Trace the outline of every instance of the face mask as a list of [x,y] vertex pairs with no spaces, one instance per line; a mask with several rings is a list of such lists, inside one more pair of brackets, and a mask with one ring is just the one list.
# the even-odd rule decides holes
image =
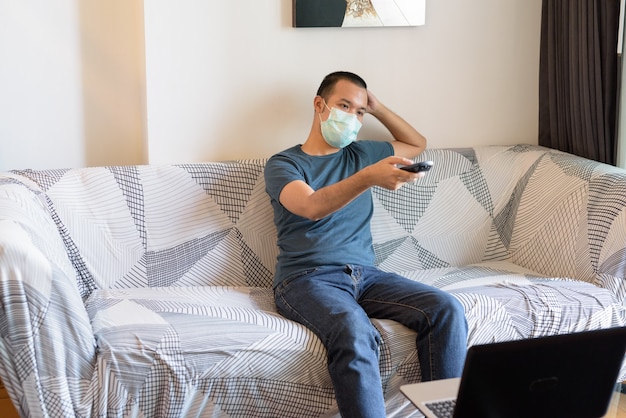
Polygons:
[[[318,114],[321,124],[321,132],[326,142],[331,146],[337,148],[342,148],[355,141],[358,133],[362,125],[355,114],[345,112],[336,108],[329,109],[331,113],[326,121],[322,121],[320,115]],[[327,108],[329,107],[325,104]]]

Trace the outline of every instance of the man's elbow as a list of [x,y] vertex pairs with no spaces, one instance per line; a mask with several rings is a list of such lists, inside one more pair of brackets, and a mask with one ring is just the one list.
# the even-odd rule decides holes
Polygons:
[[307,208],[303,208],[302,212],[298,215],[312,221],[316,222],[324,218],[327,214],[321,211],[314,208],[308,207]]

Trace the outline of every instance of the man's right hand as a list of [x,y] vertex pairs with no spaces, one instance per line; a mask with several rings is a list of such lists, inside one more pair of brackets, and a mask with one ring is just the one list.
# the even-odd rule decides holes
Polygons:
[[397,156],[390,156],[361,170],[367,175],[370,180],[372,186],[378,186],[390,190],[397,190],[406,183],[415,181],[424,176],[425,172],[417,173],[412,173],[398,168],[398,165],[409,165],[414,162],[409,159]]

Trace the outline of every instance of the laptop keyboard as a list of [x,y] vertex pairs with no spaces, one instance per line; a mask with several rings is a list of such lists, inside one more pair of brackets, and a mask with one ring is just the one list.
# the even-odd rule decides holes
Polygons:
[[456,402],[453,398],[449,400],[446,400],[430,402],[424,404],[439,418],[452,418]]

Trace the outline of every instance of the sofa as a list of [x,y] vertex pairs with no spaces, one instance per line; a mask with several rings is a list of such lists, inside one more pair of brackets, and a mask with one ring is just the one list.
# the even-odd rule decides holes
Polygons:
[[[0,377],[21,416],[42,417],[338,417],[323,345],[310,331],[276,313],[271,286],[277,253],[275,225],[263,178],[264,159],[169,165],[122,166],[43,170],[14,170],[0,174]],[[427,150],[415,160],[434,160],[434,167],[423,179],[394,191],[375,188],[372,227],[377,266],[449,291],[464,305],[469,329],[467,346],[626,325],[626,171],[550,149],[528,145]],[[399,391],[399,385],[421,381],[414,332],[392,321],[371,319],[383,338],[380,353],[381,382],[389,417],[422,416]]]

